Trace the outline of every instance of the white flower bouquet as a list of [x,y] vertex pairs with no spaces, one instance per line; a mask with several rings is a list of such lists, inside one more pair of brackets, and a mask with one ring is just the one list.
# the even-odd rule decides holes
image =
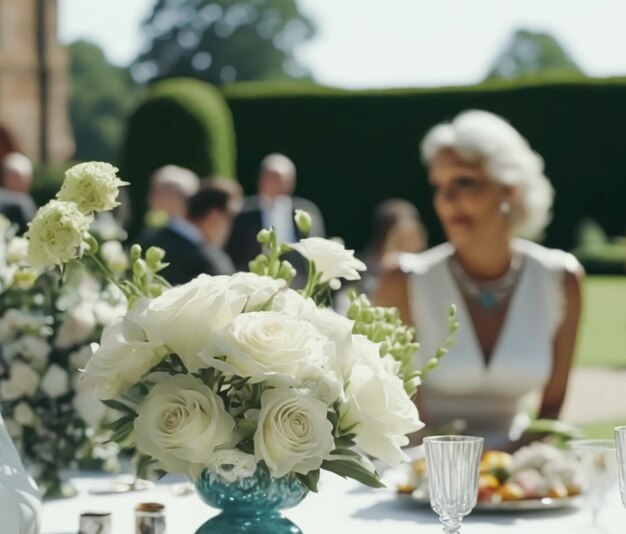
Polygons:
[[31,269],[27,256],[28,242],[16,236],[7,221],[0,221],[0,406],[6,425],[32,476],[37,480],[41,493],[45,496],[62,496],[69,488],[60,480],[60,471],[65,468],[85,468],[112,469],[116,467],[117,445],[105,443],[110,432],[103,428],[113,413],[99,401],[92,390],[79,378],[79,369],[85,366],[92,353],[90,344],[98,340],[103,329],[125,310],[125,302],[117,289],[79,271],[66,272],[63,285],[59,273]]
[[[366,267],[339,243],[311,237],[295,244],[278,244],[273,229],[261,231],[258,238],[267,251],[251,263],[251,272],[225,276],[202,275],[187,284],[170,289],[157,273],[165,267],[162,250],[152,248],[143,255],[139,246],[131,247],[132,280],[116,281],[130,302],[127,314],[104,329],[99,347],[86,363],[83,380],[106,405],[124,413],[113,423],[114,439],[123,446],[136,448],[142,473],[157,470],[197,477],[206,470],[228,482],[252,476],[259,468],[273,478],[294,477],[315,492],[321,468],[377,488],[381,484],[369,457],[394,465],[406,458],[401,448],[409,443],[407,435],[423,427],[412,398],[423,374],[433,368],[447,349],[441,348],[423,372],[413,370],[413,358],[417,349],[413,329],[402,325],[396,310],[372,307],[364,297],[355,298],[348,318],[326,307],[331,288],[336,288],[342,279],[355,280]],[[86,229],[94,210],[110,208],[115,202],[115,189],[122,183],[110,167],[107,176],[85,172],[64,185],[58,199],[40,210],[28,233],[31,257],[41,263],[61,265],[92,256],[99,246]],[[295,249],[308,260],[308,281],[304,290],[296,291],[288,287],[296,272],[281,256]],[[295,216],[301,231],[306,233],[310,220],[302,211]],[[449,318],[451,332],[456,328],[453,309]]]

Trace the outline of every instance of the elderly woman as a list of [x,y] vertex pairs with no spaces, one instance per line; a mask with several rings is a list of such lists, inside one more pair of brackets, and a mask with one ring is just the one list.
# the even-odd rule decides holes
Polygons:
[[558,250],[552,250],[515,236],[530,238],[539,235],[549,221],[554,192],[543,171],[543,161],[516,130],[499,117],[485,111],[469,111],[461,114],[450,123],[434,127],[423,141],[422,152],[434,193],[434,206],[449,242],[419,254],[399,256],[398,265],[384,274],[377,292],[377,304],[397,306],[406,322],[416,325],[423,358],[430,358],[445,337],[445,314],[450,303],[457,304],[460,327],[455,345],[420,390],[421,417],[432,427],[446,424],[458,419],[465,420],[467,433],[485,437],[487,448],[513,449],[528,421],[523,400],[534,392],[541,397],[538,414],[542,418],[558,418],[565,396],[579,322],[582,269],[573,256]]
[[27,477],[17,451],[9,435],[3,419],[0,414],[0,532],[14,534],[37,534],[40,530],[40,499],[34,483]]

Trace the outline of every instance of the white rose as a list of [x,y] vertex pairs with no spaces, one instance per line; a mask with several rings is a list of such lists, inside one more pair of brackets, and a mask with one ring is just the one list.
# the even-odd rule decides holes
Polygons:
[[227,374],[250,378],[254,384],[279,374],[276,378],[297,379],[315,376],[323,372],[329,358],[327,339],[317,332],[309,322],[271,311],[245,313],[238,316],[225,328],[215,333],[213,341],[218,354],[226,356],[224,361],[208,358],[203,352],[201,355],[207,363],[222,370]]
[[122,244],[118,241],[108,241],[103,243],[100,249],[102,255],[108,267],[115,273],[123,273],[129,266],[129,261],[127,256],[123,249]]
[[13,264],[20,264],[28,262],[28,242],[25,238],[19,237],[13,237],[8,243],[6,249],[6,262]]
[[110,210],[119,205],[117,201],[120,186],[129,185],[116,175],[118,169],[110,164],[102,162],[86,162],[74,166],[66,171],[64,181],[60,190],[57,195],[58,200],[75,202],[83,213],[87,213]]
[[34,424],[36,417],[34,412],[26,402],[22,401],[15,406],[13,412],[13,416],[16,422],[23,426],[31,426]]
[[30,335],[27,335],[20,338],[18,343],[20,355],[33,363],[36,368],[41,369],[47,364],[51,348],[48,342],[44,339]]
[[106,327],[103,331],[100,345],[85,366],[84,380],[95,388],[98,398],[105,400],[115,398],[122,390],[139,382],[144,375],[164,358],[167,352],[160,342],[149,340],[137,320],[147,304],[147,300],[141,300],[136,304],[126,317],[118,319],[114,324]]
[[299,389],[306,391],[314,397],[322,401],[329,406],[333,405],[336,401],[343,397],[343,381],[334,372],[326,372],[315,376],[304,379]]
[[334,449],[333,426],[327,418],[328,408],[326,404],[301,392],[285,388],[267,390],[262,394],[258,428],[254,435],[255,449],[255,459],[264,461],[273,477],[280,478],[291,472],[306,474],[321,467],[322,463]]
[[28,365],[22,362],[18,361],[13,363],[10,369],[9,380],[0,381],[0,398],[5,401],[15,400],[21,397],[26,396],[32,397],[37,390],[40,380],[38,374]]
[[408,444],[407,434],[417,431],[424,426],[419,420],[417,408],[406,392],[401,379],[387,370],[379,355],[379,346],[371,342],[364,336],[354,335],[354,347],[360,358],[353,367],[346,389],[346,402],[340,406],[340,427],[344,429],[355,427],[352,431],[356,434],[355,441],[366,453],[382,460],[389,465],[397,465],[407,458],[400,448]]
[[365,271],[366,267],[363,262],[354,257],[354,250],[348,250],[340,243],[322,238],[318,237],[311,237],[289,245],[307,259],[315,264],[317,271],[322,273],[321,282],[330,282],[342,278],[348,280],[356,280],[360,279],[359,271]]
[[70,311],[59,328],[54,342],[57,347],[61,349],[67,349],[86,341],[92,334],[96,326],[96,320],[92,304],[91,303],[83,302]]
[[172,289],[152,300],[139,321],[151,339],[159,339],[181,357],[189,371],[196,371],[205,364],[198,356],[201,350],[212,356],[216,355],[212,342],[214,333],[218,330],[226,326],[248,306],[258,305],[270,300],[272,296],[284,286],[284,282],[254,275],[215,276],[201,275],[189,283]]
[[83,236],[88,231],[92,218],[79,210],[76,204],[71,202],[57,201],[53,200],[41,208],[35,217],[29,224],[29,228],[26,237],[29,242],[29,259],[32,267],[45,267],[50,265],[63,264],[83,255],[84,250]]
[[156,459],[165,471],[196,476],[205,468],[212,466],[215,458],[215,449],[233,444],[235,421],[225,410],[222,399],[208,387],[190,375],[165,376],[162,381],[156,384],[140,405],[134,425],[137,450]]
[[235,449],[224,449],[215,451],[213,463],[211,467],[219,477],[229,482],[234,482],[237,480],[253,476],[257,468],[257,464],[254,456]]
[[72,405],[78,414],[88,427],[95,429],[99,428],[106,417],[108,412],[107,408],[96,396],[93,389],[85,389],[76,393],[72,400]]
[[57,364],[52,364],[48,369],[42,379],[41,386],[42,391],[51,398],[58,398],[68,393],[70,389],[69,377],[68,373]]
[[309,322],[334,345],[334,362],[328,367],[344,379],[348,377],[351,369],[357,357],[352,347],[352,334],[354,326],[354,322],[341,315],[329,308],[318,308],[312,299],[306,299],[294,290],[289,289],[278,294],[272,303],[271,310],[296,317]]

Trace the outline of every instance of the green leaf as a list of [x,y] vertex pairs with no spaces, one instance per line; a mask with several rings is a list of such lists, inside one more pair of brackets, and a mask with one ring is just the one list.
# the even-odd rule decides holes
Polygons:
[[104,427],[110,430],[116,431],[125,426],[132,423],[136,416],[128,414],[108,424]]
[[321,468],[334,473],[344,478],[350,478],[367,486],[374,488],[381,488],[385,487],[380,480],[375,472],[373,472],[366,467],[361,462],[351,459],[340,459],[342,460],[327,461],[329,460],[323,462]]
[[133,425],[127,425],[122,427],[115,431],[109,440],[107,440],[107,443],[114,442],[122,442],[126,438],[131,435],[133,429]]
[[350,448],[355,446],[354,438],[356,434],[349,434],[335,438],[335,444],[336,448]]
[[311,491],[317,493],[318,491],[318,484],[320,476],[320,469],[310,472],[305,475],[300,474],[296,474],[296,478],[303,484]]
[[127,405],[119,401],[111,399],[107,400],[100,401],[108,407],[118,411],[136,416],[137,414],[134,409]]

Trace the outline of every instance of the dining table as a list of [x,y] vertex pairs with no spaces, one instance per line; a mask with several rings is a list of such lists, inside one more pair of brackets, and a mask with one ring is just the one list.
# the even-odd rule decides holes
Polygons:
[[[429,507],[397,494],[393,482],[383,489],[371,489],[329,473],[322,472],[318,493],[311,493],[296,507],[285,511],[285,515],[300,527],[304,534],[432,534],[444,532],[437,516]],[[42,534],[77,534],[80,514],[88,512],[107,512],[111,514],[111,534],[134,534],[134,511],[137,503],[156,502],[165,505],[167,534],[192,534],[206,521],[220,512],[204,503],[185,479],[169,476],[142,491],[112,493],[116,477],[102,473],[74,472],[67,477],[77,492],[75,497],[45,501],[43,505]],[[476,512],[465,518],[461,532],[465,534],[534,534],[585,533],[622,534],[626,532],[626,512],[620,501],[617,488],[608,495],[600,516],[601,531],[590,528],[591,515],[583,506],[564,509],[508,513]]]

